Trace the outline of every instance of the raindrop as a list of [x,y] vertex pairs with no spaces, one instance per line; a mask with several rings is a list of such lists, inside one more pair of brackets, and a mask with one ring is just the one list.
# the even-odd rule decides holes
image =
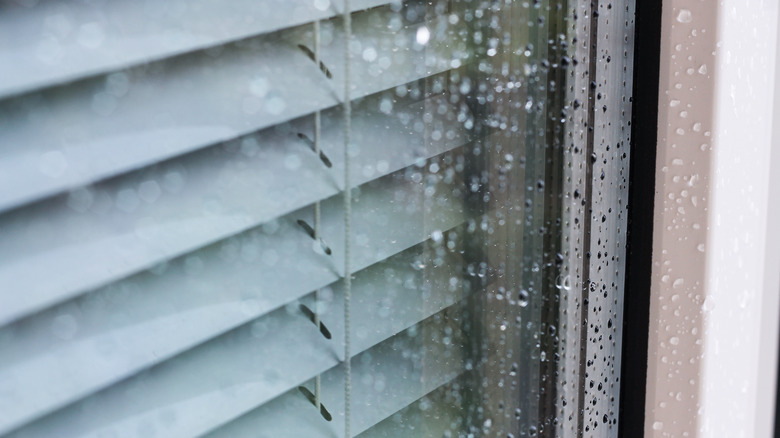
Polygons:
[[411,264],[412,268],[418,271],[425,269],[426,266],[424,262],[423,264],[423,261],[418,259],[419,260],[416,260]]
[[324,11],[328,9],[331,5],[331,4],[330,0],[314,0],[314,7],[320,11]]
[[564,276],[560,275],[556,278],[555,285],[557,289],[560,289],[569,290],[570,288],[570,276],[568,275]]
[[300,157],[296,154],[290,154],[285,157],[284,162],[285,167],[289,170],[297,170],[302,165]]
[[365,49],[364,48],[362,55],[363,59],[368,62],[372,62],[376,60],[377,58],[377,52],[374,48],[370,47]]
[[91,190],[87,188],[79,188],[69,193],[67,201],[67,205],[72,209],[78,212],[82,213],[87,211],[92,205],[94,200],[94,196]]
[[68,163],[61,151],[51,151],[41,154],[40,161],[38,161],[38,170],[43,174],[50,177],[55,178],[63,174],[68,167]]
[[421,45],[425,45],[429,42],[430,38],[430,33],[429,29],[425,26],[422,26],[417,30],[416,35],[416,39],[417,43]]
[[677,21],[681,23],[690,23],[692,20],[692,15],[690,10],[686,9],[681,9],[678,14],[677,17]]
[[110,75],[106,78],[106,91],[110,94],[116,97],[120,97],[125,95],[129,89],[129,79],[127,74],[122,72],[118,72]]
[[271,114],[277,115],[282,113],[286,107],[286,103],[284,99],[280,96],[276,95],[272,95],[267,98],[264,106],[266,111]]
[[464,95],[467,95],[471,90],[471,82],[469,78],[464,78],[461,83],[459,89],[460,93]]
[[518,303],[521,307],[525,307],[528,305],[529,301],[529,294],[525,289],[521,289],[518,293]]
[[97,49],[103,42],[105,35],[101,24],[97,22],[91,22],[82,25],[79,30],[77,38],[78,43],[82,46],[89,49]]
[[389,98],[383,98],[380,103],[380,104],[379,108],[381,112],[388,115],[392,113],[393,105],[393,101]]
[[269,92],[270,88],[270,82],[266,78],[262,77],[256,77],[250,81],[249,85],[250,93],[258,97],[263,97]]
[[139,206],[140,202],[137,194],[135,190],[128,188],[119,191],[116,196],[116,207],[124,212],[129,213],[135,210]]
[[702,310],[707,311],[712,311],[715,307],[714,297],[713,299],[710,295],[707,297],[706,297],[703,304],[702,305]]
[[148,180],[143,182],[139,185],[138,194],[140,199],[148,203],[153,203],[158,199],[162,192],[161,188],[157,182],[153,180]]

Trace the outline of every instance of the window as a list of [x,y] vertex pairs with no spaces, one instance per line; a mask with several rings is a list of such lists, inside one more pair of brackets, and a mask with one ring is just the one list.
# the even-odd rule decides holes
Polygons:
[[21,436],[616,436],[618,421],[633,58],[633,2],[424,0],[333,0],[142,2],[16,0],[0,2],[0,283],[0,435]]

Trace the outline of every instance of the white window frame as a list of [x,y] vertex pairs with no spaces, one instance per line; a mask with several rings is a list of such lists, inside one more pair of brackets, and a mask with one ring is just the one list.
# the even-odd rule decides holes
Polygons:
[[778,70],[778,1],[753,0],[664,0],[661,36],[658,137],[645,426],[646,437],[771,437],[774,429],[780,281],[780,184],[780,92]]

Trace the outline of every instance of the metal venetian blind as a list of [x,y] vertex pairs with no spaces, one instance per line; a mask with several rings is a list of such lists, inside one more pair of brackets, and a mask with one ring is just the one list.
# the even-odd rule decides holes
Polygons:
[[[458,343],[425,342],[409,334],[423,331],[461,336],[450,318],[442,317],[465,296],[434,287],[424,296],[403,281],[445,282],[459,273],[454,257],[423,273],[413,268],[430,246],[430,233],[458,233],[470,217],[456,197],[442,198],[435,208],[410,209],[406,200],[421,198],[426,186],[408,178],[409,170],[439,156],[454,162],[471,140],[458,117],[440,117],[434,122],[446,137],[413,128],[437,107],[468,118],[468,110],[444,91],[428,95],[400,92],[440,77],[470,60],[456,29],[443,19],[414,20],[396,12],[400,5],[380,0],[351,0],[352,40],[374,53],[349,57],[351,82],[345,76],[344,3],[306,0],[220,2],[203,0],[180,3],[119,0],[95,4],[73,0],[64,2],[0,2],[0,256],[0,435],[15,436],[305,436],[344,436],[344,407],[352,405],[351,435],[385,436],[390,415],[403,416],[426,393],[445,393],[463,372]],[[351,206],[351,344],[353,394],[348,401],[344,393],[344,230],[345,131],[358,152],[350,156],[349,181],[359,196]],[[351,126],[344,131],[344,83],[350,84]],[[321,413],[308,400],[318,375]],[[433,410],[440,426],[453,414],[442,404]],[[385,378],[382,392],[363,388],[377,375]],[[431,35],[427,47],[418,47],[421,26]],[[382,108],[389,92],[394,98],[392,113]],[[416,348],[427,353],[409,358],[401,353]],[[314,37],[314,20],[320,20],[320,45]],[[463,181],[442,182],[451,190]],[[434,370],[423,380],[419,369]]]

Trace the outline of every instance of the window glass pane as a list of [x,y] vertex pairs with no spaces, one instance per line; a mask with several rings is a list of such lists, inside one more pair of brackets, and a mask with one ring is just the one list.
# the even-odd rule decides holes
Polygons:
[[304,0],[152,2],[30,1],[0,1],[0,120],[0,352],[0,436],[359,436],[363,437],[576,436],[598,429],[615,436],[624,227],[631,61],[629,51],[632,9],[571,0],[498,1],[490,0]]

